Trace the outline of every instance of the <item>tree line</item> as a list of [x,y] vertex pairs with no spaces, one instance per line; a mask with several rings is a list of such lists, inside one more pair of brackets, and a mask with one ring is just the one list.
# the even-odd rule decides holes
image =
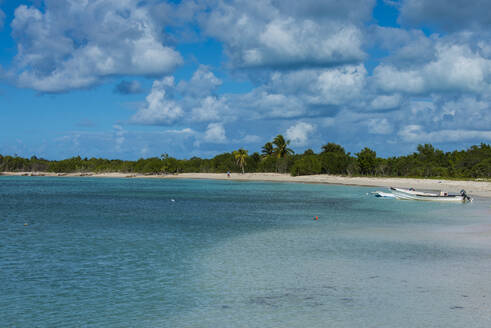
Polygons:
[[242,148],[232,152],[223,153],[209,159],[194,157],[187,159],[177,159],[164,153],[160,157],[142,158],[136,161],[112,160],[100,158],[83,158],[79,156],[57,161],[53,161],[35,157],[27,158],[0,155],[0,171],[11,172],[33,171],[62,173],[85,172],[111,172],[153,174],[169,174],[195,172],[206,173],[225,173],[266,172],[289,173],[295,176],[301,175],[324,174],[359,176],[418,177],[464,178],[491,178],[491,145],[483,143],[472,146],[465,150],[446,152],[435,148],[430,144],[418,145],[416,152],[405,156],[384,158],[378,157],[375,151],[366,147],[356,154],[347,153],[341,145],[330,142],[322,146],[318,154],[311,149],[297,155],[289,146],[291,141],[285,139],[282,135],[278,135],[273,141],[265,143],[260,152],[250,153]]

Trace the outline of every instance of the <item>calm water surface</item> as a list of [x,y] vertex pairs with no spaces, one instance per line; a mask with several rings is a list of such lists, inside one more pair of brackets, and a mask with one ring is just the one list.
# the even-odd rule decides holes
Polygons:
[[373,188],[279,183],[216,181],[76,178],[0,177],[0,327],[487,327],[491,327],[491,202],[480,198],[470,204],[444,204],[378,199],[367,195]]

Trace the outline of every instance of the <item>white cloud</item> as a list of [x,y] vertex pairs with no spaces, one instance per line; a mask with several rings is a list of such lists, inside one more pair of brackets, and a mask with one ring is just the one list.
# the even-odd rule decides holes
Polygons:
[[424,32],[420,30],[407,30],[399,28],[384,27],[378,26],[373,28],[369,34],[370,40],[368,41],[387,51],[388,55],[383,61],[387,63],[398,64],[409,66],[428,62],[435,59],[435,43],[434,36],[427,37]]
[[297,99],[297,108],[301,108],[310,105],[341,105],[357,101],[361,96],[362,91],[365,86],[366,74],[366,70],[363,65],[344,65],[346,66],[326,69],[305,69],[288,72],[276,72],[271,74],[270,81],[265,85],[263,89],[267,90],[269,94],[290,95]]
[[290,127],[286,130],[285,135],[287,139],[291,140],[292,144],[298,146],[303,146],[307,144],[310,135],[316,130],[315,126],[309,123],[303,122],[298,122],[298,123]]
[[221,81],[211,72],[207,66],[200,65],[189,81],[181,80],[176,87],[173,77],[167,77],[162,80],[154,81],[153,87],[146,99],[146,104],[132,117],[132,122],[139,124],[166,125],[175,123],[181,120],[187,123],[206,122],[227,122],[235,120],[237,113],[232,111],[230,107],[231,101],[225,96],[218,96],[214,94],[215,89],[221,85]]
[[476,130],[464,130],[460,129],[456,130],[442,130],[426,132],[422,126],[418,125],[409,125],[402,128],[398,134],[405,142],[424,143],[440,143],[459,142],[473,140],[480,141],[487,140],[491,140],[491,130],[484,131]]
[[440,120],[445,122],[446,127],[458,129],[459,128],[463,128],[470,129],[474,128],[481,129],[489,129],[491,126],[491,102],[489,97],[487,98],[480,99],[470,96],[464,96],[454,100],[447,100],[440,105],[441,109],[439,117]]
[[369,132],[373,134],[378,134],[385,135],[389,134],[393,132],[393,128],[390,122],[385,118],[380,118],[382,119],[372,119],[368,120],[367,124],[368,126]]
[[491,2],[484,0],[454,0],[450,1],[444,0],[434,0],[430,1],[414,0],[407,0],[401,2],[399,21],[404,24],[420,26],[438,26],[447,30],[452,31],[463,29],[485,29],[491,27],[491,19],[489,15],[491,11]]
[[239,0],[229,2],[216,1],[212,3],[208,11],[202,13],[200,21],[205,33],[224,42],[225,49],[233,65],[239,67],[265,67],[286,68],[290,69],[294,66],[329,66],[362,61],[365,55],[362,49],[362,34],[358,25],[369,18],[374,1],[351,1],[345,5],[341,5],[338,1],[308,2],[304,4],[294,1],[269,2],[271,1],[254,2]]
[[374,71],[374,78],[379,88],[387,92],[399,92],[411,94],[428,94],[434,92],[459,92],[482,93],[490,91],[491,67],[491,60],[482,57],[476,52],[471,50],[468,45],[463,45],[438,43],[436,46],[436,59],[421,66],[416,68],[406,69],[400,69],[390,65],[383,64],[377,67]]
[[191,111],[191,115],[189,118],[190,121],[200,122],[209,121],[219,121],[224,119],[223,115],[225,111],[228,111],[228,106],[223,98],[219,98],[211,96],[207,96],[207,97],[203,99],[198,107],[193,108]]
[[180,105],[172,99],[166,94],[174,88],[174,77],[166,77],[161,80],[157,80],[153,82],[152,89],[148,96],[147,94],[145,105],[131,118],[131,123],[156,125],[161,124],[165,125],[173,123],[183,116],[183,111]]
[[396,94],[395,95],[391,95],[389,96],[385,95],[381,95],[377,96],[372,100],[370,105],[370,109],[375,110],[385,110],[392,109],[396,108],[401,104],[402,98],[400,95]]
[[151,18],[147,8],[129,0],[120,1],[102,0],[79,2],[73,1],[47,2],[43,12],[33,6],[20,5],[15,11],[15,17],[12,22],[12,34],[17,43],[18,52],[16,58],[19,85],[44,92],[62,92],[72,89],[89,87],[99,82],[106,77],[116,75],[163,75],[171,72],[183,61],[178,52],[163,44],[162,26]]
[[179,130],[173,129],[165,130],[164,133],[178,134],[183,135],[187,135],[185,134],[192,135],[196,133],[193,129],[189,128],[184,128]]
[[258,88],[246,94],[240,95],[229,100],[234,106],[234,108],[241,108],[247,118],[255,119],[268,118],[290,118],[305,115],[306,109],[303,103],[298,97],[286,95],[281,93],[270,93],[262,88]]
[[315,20],[339,20],[360,23],[370,19],[373,8],[375,4],[375,0],[357,0],[341,2],[334,0],[325,0],[321,1],[315,0],[305,0],[301,1],[295,0],[284,0],[274,2],[275,5],[282,14]]
[[177,86],[178,91],[187,96],[195,98],[200,98],[209,95],[217,89],[222,83],[220,79],[215,76],[208,66],[204,65],[199,65],[199,66],[189,81],[181,81]]
[[319,96],[322,100],[320,102],[324,104],[331,104],[338,105],[343,104],[359,97],[365,82],[366,70],[362,64],[357,66],[345,66],[335,69],[327,70],[321,73],[318,80]]
[[203,140],[210,143],[223,143],[227,141],[227,139],[223,125],[219,123],[209,123],[207,127]]

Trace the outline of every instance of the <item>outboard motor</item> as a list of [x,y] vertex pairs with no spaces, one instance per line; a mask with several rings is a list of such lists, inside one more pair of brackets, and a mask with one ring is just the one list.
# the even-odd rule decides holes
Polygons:
[[465,190],[463,188],[460,192],[460,195],[463,196],[463,200],[465,201],[468,200],[466,201],[471,201],[472,199],[467,195]]

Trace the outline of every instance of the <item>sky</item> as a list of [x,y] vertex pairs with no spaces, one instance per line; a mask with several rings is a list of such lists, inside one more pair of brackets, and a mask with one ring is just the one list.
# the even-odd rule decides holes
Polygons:
[[46,0],[24,1],[0,0],[0,154],[61,159],[73,156],[115,158],[131,160],[168,154],[176,158],[205,157],[244,148],[252,153],[282,133],[297,153],[312,149],[317,152],[328,142],[338,143],[354,154],[367,146],[383,157],[405,155],[415,151],[418,144],[430,143],[445,151],[464,149],[472,145],[491,142],[491,1],[485,0],[349,0],[256,0],[193,0],[171,1],[149,0]]

